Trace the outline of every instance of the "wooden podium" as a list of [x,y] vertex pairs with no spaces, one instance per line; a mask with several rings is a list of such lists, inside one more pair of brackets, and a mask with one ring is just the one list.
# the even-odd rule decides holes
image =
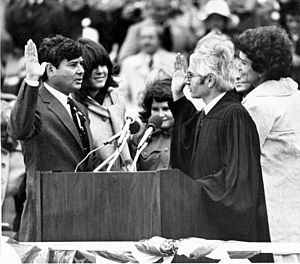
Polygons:
[[161,170],[146,172],[99,172],[95,173],[89,172],[83,173],[37,172],[36,177],[37,189],[35,194],[37,203],[37,227],[38,233],[36,241],[134,241],[150,238],[157,235],[162,237],[176,239],[198,235],[198,229],[197,220],[199,216],[198,204],[200,199],[198,183],[178,170]]

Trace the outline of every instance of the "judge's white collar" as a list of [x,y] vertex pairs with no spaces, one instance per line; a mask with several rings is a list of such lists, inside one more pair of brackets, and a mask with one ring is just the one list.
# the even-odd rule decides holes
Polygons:
[[224,92],[216,97],[206,105],[205,105],[203,109],[205,114],[206,116],[212,108],[216,105],[219,100],[221,100],[221,98],[227,93],[225,92]]

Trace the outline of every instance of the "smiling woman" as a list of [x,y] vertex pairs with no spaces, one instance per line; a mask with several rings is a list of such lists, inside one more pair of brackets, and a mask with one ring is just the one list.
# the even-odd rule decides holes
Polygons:
[[161,127],[153,133],[150,141],[146,147],[142,152],[137,162],[137,170],[142,171],[147,171],[170,168],[170,155],[171,133],[174,123],[174,119],[169,107],[168,103],[173,101],[171,90],[171,81],[170,77],[165,79],[154,81],[146,90],[142,103],[143,110],[140,113],[140,117],[144,125],[145,129],[141,129],[141,133],[134,135],[130,146],[132,157],[135,155],[139,141],[143,135],[145,130],[147,127],[147,123],[151,116],[159,115],[163,120]]
[[[300,92],[297,88],[297,84],[289,75],[289,70],[292,63],[292,50],[291,42],[286,32],[281,28],[273,26],[245,30],[236,40],[236,46],[239,50],[238,77],[235,89],[243,93],[244,98],[242,103],[252,117],[256,125],[260,140],[262,169],[264,184],[271,239],[272,242],[295,242],[300,240],[300,194],[299,190],[300,182],[300,165],[299,161],[300,153]],[[275,259],[281,262],[287,262],[280,259]]]
[[[81,89],[75,93],[75,98],[87,108],[90,120],[90,126],[93,139],[94,147],[100,147],[108,138],[121,131],[124,124],[125,116],[125,103],[124,99],[118,90],[118,85],[113,76],[113,66],[108,53],[103,46],[99,43],[86,38],[80,38],[79,41],[82,51],[84,71],[84,75]],[[128,146],[123,149],[119,159],[115,163],[111,170],[121,170],[132,162],[131,161]],[[102,147],[98,151],[102,161],[112,155],[116,149],[115,144],[109,144]]]

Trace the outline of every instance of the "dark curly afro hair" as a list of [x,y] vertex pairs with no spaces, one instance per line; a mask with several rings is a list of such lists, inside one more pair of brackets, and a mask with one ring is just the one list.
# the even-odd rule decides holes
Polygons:
[[282,77],[286,77],[289,76],[290,69],[292,62],[292,43],[288,36],[287,32],[283,28],[276,26],[265,26],[246,30],[235,39],[235,46],[238,50],[243,52],[251,61],[253,70],[259,73],[266,73],[266,80],[278,80]]

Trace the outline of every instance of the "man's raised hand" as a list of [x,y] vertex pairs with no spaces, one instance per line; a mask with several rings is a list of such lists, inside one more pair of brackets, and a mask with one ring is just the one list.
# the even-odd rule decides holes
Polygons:
[[25,45],[25,50],[24,52],[25,60],[26,80],[34,81],[38,81],[40,77],[44,74],[47,63],[45,61],[41,64],[39,64],[38,59],[37,49],[35,44],[31,39],[27,41],[27,45]]
[[187,67],[186,62],[184,56],[180,53],[179,52],[176,56],[174,66],[174,71],[172,81],[172,90],[174,102],[184,96],[183,91],[183,89],[186,83],[185,82]]

